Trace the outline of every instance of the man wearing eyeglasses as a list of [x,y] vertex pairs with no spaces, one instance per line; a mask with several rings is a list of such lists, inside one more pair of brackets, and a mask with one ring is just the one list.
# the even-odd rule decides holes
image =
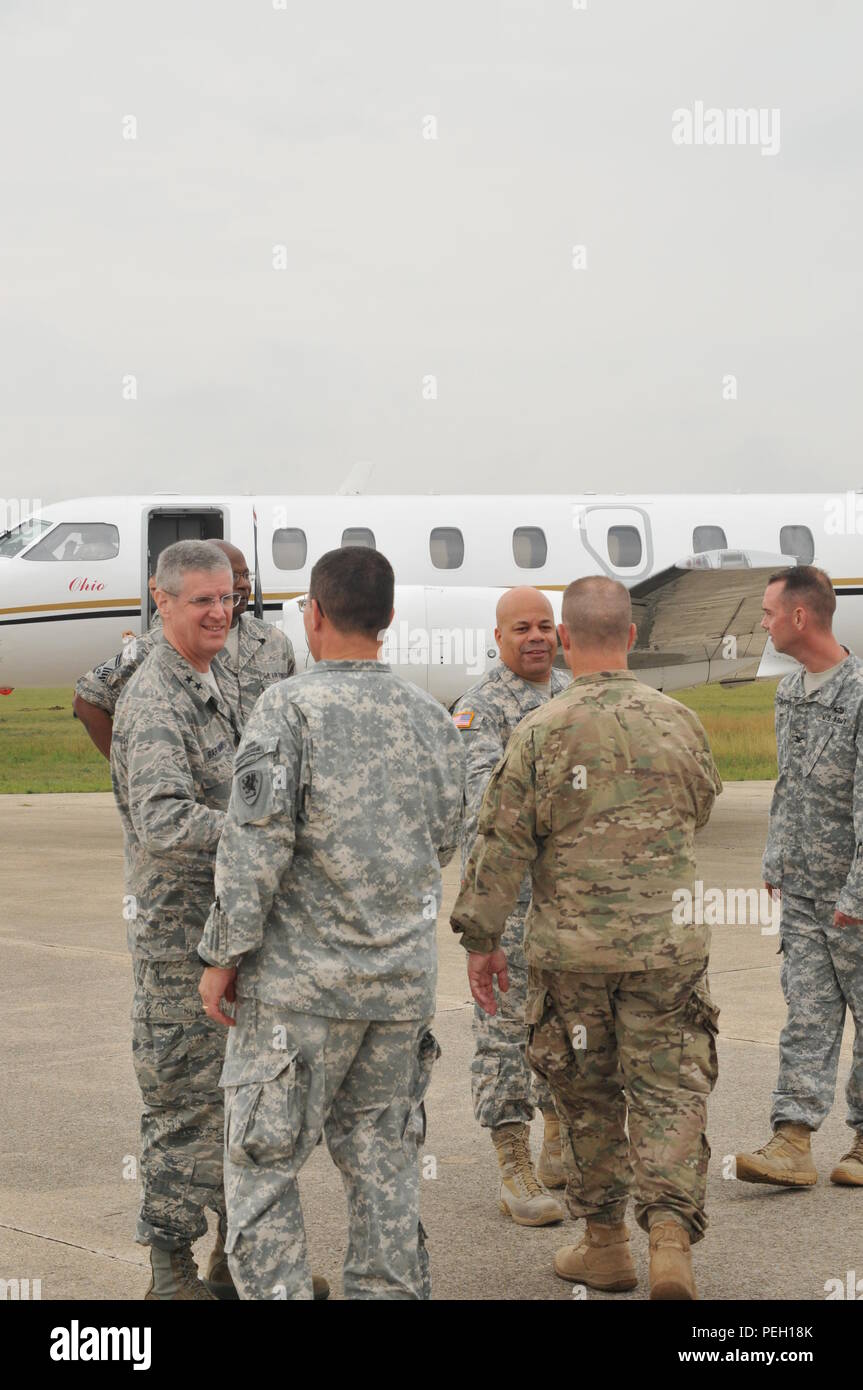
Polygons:
[[[295,669],[293,648],[285,633],[273,624],[262,621],[247,611],[252,589],[246,558],[237,547],[225,541],[210,542],[223,551],[231,567],[234,601],[225,645],[212,659],[212,670],[219,688],[231,707],[241,732],[260,693],[270,685],[293,674]],[[159,615],[148,632],[125,643],[122,651],[79,678],[75,688],[74,712],[103,756],[110,758],[113,714],[121,691],[152,649],[163,640],[162,622]],[[150,589],[154,588],[156,578],[150,578]]]
[[[241,735],[236,714],[212,668],[224,647],[237,601],[230,557],[214,543],[194,540],[174,543],[161,553],[155,578],[155,596],[162,622],[162,636],[126,685],[116,706],[111,749],[112,784],[124,830],[127,937],[134,967],[133,1058],[144,1105],[141,1121],[141,1173],[143,1193],[135,1238],[151,1251],[151,1280],[146,1299],[205,1300],[233,1295],[222,1246],[226,1229],[222,1166],[223,1104],[218,1083],[225,1049],[222,1030],[202,1014],[197,988],[201,970],[196,950],[213,896],[215,856],[231,791],[234,754]],[[200,1282],[190,1246],[207,1231],[206,1207],[217,1211],[221,1236],[211,1259],[208,1286]]]

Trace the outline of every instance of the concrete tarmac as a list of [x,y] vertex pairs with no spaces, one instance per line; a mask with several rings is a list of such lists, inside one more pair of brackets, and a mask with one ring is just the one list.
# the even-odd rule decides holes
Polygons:
[[[5,989],[1,1022],[4,1083],[0,1103],[0,1279],[40,1280],[42,1299],[139,1299],[148,1281],[146,1250],[134,1243],[138,1098],[130,1051],[131,974],[122,918],[122,834],[110,794],[0,796],[0,941]],[[721,1011],[720,1078],[709,1104],[709,1230],[693,1255],[701,1299],[824,1299],[827,1281],[863,1275],[863,1190],[833,1187],[827,1174],[851,1142],[843,1104],[854,1025],[847,1021],[834,1108],[813,1143],[820,1181],[812,1190],[788,1191],[739,1183],[729,1175],[728,1155],[766,1142],[783,1012],[776,938],[769,923],[714,927],[710,986]],[[446,893],[438,926],[440,965],[436,1034],[444,1051],[430,1087],[421,1216],[429,1234],[434,1299],[571,1299],[573,1289],[553,1274],[554,1249],[581,1239],[582,1222],[537,1229],[519,1228],[498,1211],[496,1161],[490,1140],[473,1119],[469,1080],[472,1012],[463,952],[447,921],[458,884],[457,864],[445,870]],[[710,824],[698,838],[698,866],[705,888],[760,888],[760,860],[766,828],[770,783],[730,783],[719,800]],[[327,1276],[338,1298],[346,1240],[345,1200],[338,1174],[322,1145],[302,1172],[301,1189],[313,1268]],[[647,1236],[634,1228],[633,1242],[640,1283],[631,1295],[587,1293],[589,1299],[639,1300],[647,1297]],[[212,1244],[212,1232],[195,1250],[200,1264]],[[540,1147],[541,1120],[533,1124],[533,1146]]]

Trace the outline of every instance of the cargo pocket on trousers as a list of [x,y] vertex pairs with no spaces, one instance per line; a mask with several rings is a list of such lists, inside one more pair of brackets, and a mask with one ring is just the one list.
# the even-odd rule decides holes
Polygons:
[[137,1081],[145,1104],[155,1109],[172,1107],[188,1089],[189,1071],[187,1026],[181,1023],[162,1023],[144,1019],[134,1019],[133,1024],[133,1063]]
[[710,1094],[718,1076],[717,1042],[719,1011],[713,1003],[706,981],[702,980],[695,986],[686,1007],[680,1065],[680,1084],[683,1088],[697,1093]]
[[529,982],[524,1015],[527,1028],[526,1059],[531,1069],[549,1085],[554,1075],[567,1072],[575,1057],[566,1029],[554,1006],[554,1002],[544,985],[533,985]]
[[415,1077],[410,1109],[404,1133],[405,1137],[413,1137],[418,1146],[425,1140],[427,1128],[426,1112],[424,1102],[430,1083],[434,1064],[441,1054],[441,1049],[431,1030],[426,1030],[419,1041],[417,1071]]
[[254,1167],[275,1164],[292,1156],[303,1123],[309,1078],[308,1070],[298,1051],[286,1053],[276,1075],[225,1088],[226,1126],[226,1149],[229,1160],[237,1166]]

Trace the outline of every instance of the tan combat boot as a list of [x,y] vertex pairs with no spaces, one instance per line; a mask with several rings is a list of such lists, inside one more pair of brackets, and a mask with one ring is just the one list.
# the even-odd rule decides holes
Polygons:
[[554,1256],[554,1270],[559,1277],[605,1291],[627,1291],[637,1287],[637,1278],[631,1254],[628,1230],[625,1223],[607,1224],[588,1219],[586,1232],[578,1245],[563,1247]]
[[[237,1300],[239,1296],[229,1269],[224,1243],[227,1232],[227,1220],[221,1217],[218,1224],[216,1240],[209,1258],[206,1276],[203,1281],[210,1293],[219,1300]],[[324,1301],[329,1298],[330,1287],[326,1279],[313,1273],[312,1278],[314,1301]]]
[[830,1174],[830,1181],[838,1185],[863,1186],[863,1129],[857,1133],[855,1142],[850,1151],[843,1156],[839,1163]]
[[675,1220],[655,1222],[649,1232],[650,1257],[649,1274],[651,1300],[682,1301],[697,1299],[691,1257],[690,1238],[687,1230]]
[[529,1145],[529,1128],[526,1124],[514,1123],[492,1128],[492,1139],[496,1149],[501,1176],[499,1205],[502,1212],[509,1215],[517,1225],[540,1226],[562,1221],[566,1213],[558,1201],[543,1191],[534,1174]]
[[169,1252],[150,1246],[151,1274],[150,1284],[144,1296],[145,1300],[168,1301],[216,1301],[215,1297],[200,1280],[190,1244],[175,1251]]
[[817,1172],[812,1159],[810,1147],[810,1128],[805,1125],[786,1122],[778,1125],[772,1138],[766,1145],[752,1153],[741,1153],[736,1155],[736,1177],[741,1181],[799,1187],[814,1185],[817,1181]]
[[543,1112],[544,1130],[543,1142],[537,1167],[537,1177],[544,1187],[552,1190],[566,1187],[567,1177],[562,1162],[560,1124],[555,1112]]

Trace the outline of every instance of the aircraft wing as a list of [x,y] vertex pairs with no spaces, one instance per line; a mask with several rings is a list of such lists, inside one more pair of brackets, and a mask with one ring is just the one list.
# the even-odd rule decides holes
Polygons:
[[769,575],[789,563],[789,556],[755,552],[723,550],[693,555],[633,586],[630,592],[638,635],[628,663],[644,677],[651,672],[661,688],[676,688],[683,684],[748,681],[756,677],[768,636],[760,626],[762,597]]

